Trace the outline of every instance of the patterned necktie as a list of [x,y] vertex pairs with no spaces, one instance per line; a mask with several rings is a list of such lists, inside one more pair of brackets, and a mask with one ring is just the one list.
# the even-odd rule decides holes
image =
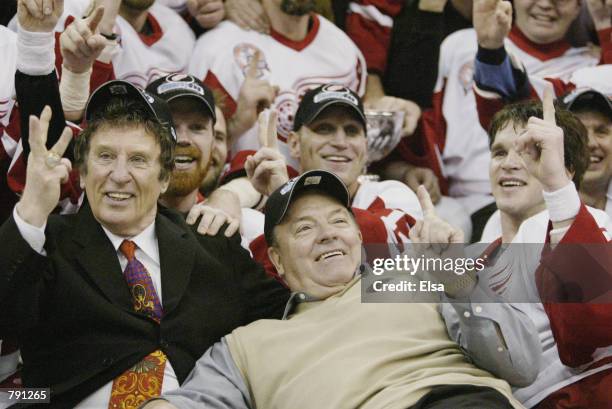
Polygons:
[[[135,409],[148,399],[159,396],[161,392],[164,370],[167,359],[166,355],[160,350],[156,350],[147,356],[141,361],[115,379],[113,382],[108,409]],[[132,295],[132,300],[135,311],[143,313],[159,323],[163,314],[162,308],[151,278],[145,267],[135,256],[136,245],[132,241],[124,240],[119,249],[129,262],[124,271],[124,276]]]

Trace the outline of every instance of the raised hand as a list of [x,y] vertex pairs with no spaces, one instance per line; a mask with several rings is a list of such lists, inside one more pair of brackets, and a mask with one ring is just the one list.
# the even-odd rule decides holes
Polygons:
[[264,33],[270,33],[270,23],[259,0],[226,0],[225,5],[227,18],[245,30],[252,30]]
[[553,92],[551,87],[546,87],[543,96],[543,118],[530,117],[527,123],[525,131],[516,139],[515,146],[523,159],[529,172],[539,180],[545,191],[552,192],[564,187],[572,180],[565,167],[564,158],[564,134],[562,129],[556,125],[555,112],[553,101]]
[[595,27],[597,31],[612,27],[612,0],[586,0],[587,6]]
[[17,210],[21,218],[28,223],[41,228],[45,224],[48,217],[57,205],[60,197],[60,190],[61,184],[67,181],[72,167],[71,162],[67,159],[62,157],[72,137],[72,131],[66,127],[56,144],[48,151],[46,147],[47,134],[52,113],[50,107],[46,105],[40,117],[31,116],[29,122],[29,141],[31,150],[28,158],[26,174],[26,181],[22,197],[17,206]]
[[402,137],[407,137],[412,135],[416,129],[421,113],[419,106],[413,102],[405,99],[388,96],[383,96],[373,100],[366,100],[364,105],[366,109],[370,109],[386,111],[404,111],[404,119],[402,129]]
[[509,1],[501,0],[474,0],[473,7],[473,17],[472,19],[474,28],[477,34],[478,44],[485,49],[496,49],[501,48],[504,44],[504,40],[510,31],[512,23],[512,6]]
[[288,181],[288,177],[285,160],[283,156],[279,151],[277,145],[277,111],[271,110],[267,116],[267,112],[262,112],[259,116],[258,136],[261,147],[255,155],[247,157],[245,164],[245,168],[248,177],[251,183],[256,190],[263,195],[268,196],[275,190]]
[[58,21],[63,12],[64,6],[64,0],[18,0],[18,7],[17,11],[18,21],[22,29],[31,32],[52,32],[57,24]]
[[106,45],[106,39],[97,32],[98,26],[104,15],[105,11],[103,6],[98,6],[87,18],[74,20],[74,22],[67,27],[60,37],[60,48],[65,68],[74,73],[82,73],[89,70]]
[[414,191],[416,192],[419,186],[423,185],[426,189],[431,199],[434,204],[438,203],[441,198],[441,193],[437,177],[431,169],[423,167],[413,167],[406,171],[404,179],[404,183]]
[[245,73],[245,79],[241,87],[237,101],[237,106],[236,111],[229,124],[229,132],[233,139],[238,137],[251,128],[257,120],[259,114],[265,109],[271,106],[277,95],[279,88],[271,85],[268,81],[258,78],[259,72],[259,66],[262,59],[261,51],[257,50],[250,60]]
[[409,236],[412,242],[424,250],[431,249],[436,254],[441,254],[448,248],[450,244],[457,244],[465,242],[462,230],[454,227],[441,218],[436,214],[435,207],[427,190],[422,184],[417,190],[416,193],[423,212],[423,220],[420,220],[410,229]]
[[187,0],[187,7],[189,12],[195,19],[201,27],[208,29],[213,28],[222,21],[225,16],[225,7],[222,0]]

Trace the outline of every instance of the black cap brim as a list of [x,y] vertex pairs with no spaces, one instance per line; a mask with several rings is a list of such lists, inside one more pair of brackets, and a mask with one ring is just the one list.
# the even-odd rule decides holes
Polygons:
[[367,120],[363,112],[359,108],[352,104],[340,99],[331,99],[319,105],[316,110],[312,112],[308,115],[304,117],[302,123],[299,124],[299,127],[295,127],[293,131],[297,132],[301,126],[307,126],[311,123],[326,109],[331,106],[344,106],[351,109],[355,113],[359,119],[364,129],[367,129]]
[[567,110],[572,111],[576,110],[579,106],[582,107],[589,103],[593,104],[593,108],[600,106],[605,109],[607,109],[609,114],[612,115],[612,101],[605,95],[593,89],[587,89],[585,90],[576,90],[568,94],[562,98],[562,106]]
[[147,92],[126,81],[120,80],[113,80],[103,84],[92,93],[86,105],[85,112],[85,119],[88,121],[95,119],[97,113],[107,105],[111,99],[119,98],[141,102],[146,109],[151,115],[151,117],[155,119],[163,126],[167,127],[176,142],[177,139],[171,115],[166,101]]
[[336,199],[344,206],[350,210],[350,195],[346,186],[339,177],[332,173],[324,170],[311,170],[291,180],[279,188],[271,194],[266,204],[264,231],[264,235],[267,243],[270,247],[273,242],[273,231],[274,227],[281,223],[297,194],[306,190],[315,189],[323,192]]

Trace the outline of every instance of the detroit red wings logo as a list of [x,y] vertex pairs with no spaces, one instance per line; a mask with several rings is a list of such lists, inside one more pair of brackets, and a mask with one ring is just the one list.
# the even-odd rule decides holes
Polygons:
[[472,89],[474,69],[474,65],[473,62],[468,62],[463,65],[460,69],[458,73],[459,81],[464,91],[466,96]]
[[247,43],[240,43],[234,47],[233,53],[235,61],[244,76],[246,76],[247,69],[251,61],[258,50],[260,54],[260,57],[257,68],[257,78],[262,78],[270,73],[270,69],[265,57],[265,53],[253,44]]

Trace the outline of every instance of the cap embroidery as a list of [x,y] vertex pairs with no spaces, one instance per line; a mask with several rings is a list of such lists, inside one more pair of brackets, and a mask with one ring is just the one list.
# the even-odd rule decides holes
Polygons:
[[185,89],[193,91],[200,95],[205,95],[204,89],[200,86],[194,83],[190,82],[169,82],[162,84],[157,87],[157,94],[163,94],[170,91],[178,89]]
[[313,185],[317,185],[319,184],[321,180],[321,176],[310,176],[306,178],[305,178],[303,186]]

